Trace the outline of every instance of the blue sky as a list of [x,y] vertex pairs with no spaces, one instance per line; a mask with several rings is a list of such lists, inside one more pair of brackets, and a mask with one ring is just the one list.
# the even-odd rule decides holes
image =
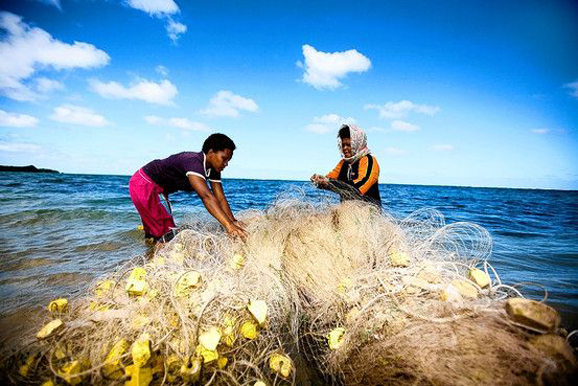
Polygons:
[[342,122],[354,122],[367,131],[370,148],[381,166],[380,183],[394,183],[578,189],[578,3],[572,1],[221,1],[125,0],[2,0],[0,12],[0,164],[34,165],[72,173],[131,174],[150,160],[186,150],[198,151],[211,131],[229,134],[239,147],[223,176],[236,178],[307,179],[312,173],[326,173],[340,160],[334,135]]

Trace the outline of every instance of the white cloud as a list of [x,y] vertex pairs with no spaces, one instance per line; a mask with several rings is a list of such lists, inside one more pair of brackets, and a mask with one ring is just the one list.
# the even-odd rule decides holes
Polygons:
[[298,66],[303,67],[305,71],[301,80],[320,90],[325,89],[335,89],[344,85],[339,81],[347,76],[349,72],[366,72],[371,66],[371,60],[354,49],[341,52],[335,52],[331,53],[318,51],[312,46],[306,44],[302,46],[302,50],[304,57],[304,64],[299,62]]
[[152,16],[162,17],[162,16],[174,14],[180,12],[178,5],[172,0],[127,0],[126,3],[129,7],[143,11],[147,13]]
[[373,126],[368,129],[368,132],[387,132],[388,130],[384,128],[380,127],[377,127]]
[[551,131],[549,129],[545,128],[542,128],[538,129],[534,129],[530,131],[534,134],[542,135],[547,134]]
[[16,142],[2,141],[0,139],[0,151],[7,152],[16,152],[35,153],[42,149],[41,147],[35,144],[29,143]]
[[179,37],[187,31],[187,26],[179,22],[176,22],[171,19],[170,18],[166,27],[167,32],[170,39],[176,44],[177,41]]
[[38,1],[45,4],[54,6],[55,7],[59,9],[61,9],[61,7],[60,0],[36,0]]
[[375,109],[379,111],[380,118],[387,118],[391,119],[398,118],[402,118],[406,116],[411,112],[413,112],[432,116],[439,112],[440,108],[436,106],[426,105],[419,105],[407,100],[403,100],[399,102],[388,102],[383,105],[368,104],[363,107],[367,110],[370,109]]
[[400,156],[408,154],[408,152],[404,150],[398,148],[392,147],[390,147],[385,149],[385,154],[393,156]]
[[210,131],[211,129],[209,126],[201,122],[192,121],[187,118],[180,118],[176,117],[167,119],[156,116],[145,116],[144,118],[146,122],[152,125],[159,125],[176,127],[182,129],[186,130],[199,131]]
[[33,116],[22,114],[14,113],[10,113],[0,109],[0,126],[7,127],[32,127],[36,126],[39,120]]
[[152,124],[157,124],[161,122],[162,122],[162,118],[161,118],[157,116],[145,116],[144,118],[147,123]]
[[5,31],[0,42],[0,94],[12,99],[22,101],[31,101],[39,98],[38,92],[31,88],[27,81],[32,80],[36,72],[41,69],[45,71],[48,69],[59,70],[100,67],[109,64],[110,58],[107,53],[90,44],[76,41],[72,44],[68,44],[53,38],[49,33],[37,27],[31,27],[22,21],[22,17],[8,12],[0,12],[0,29]]
[[399,120],[395,120],[391,122],[391,128],[396,131],[410,132],[414,132],[420,130],[420,127],[416,125],[403,121]]
[[126,0],[126,3],[129,7],[146,12],[151,16],[167,20],[166,30],[169,37],[175,44],[180,36],[187,31],[187,26],[179,22],[173,20],[171,16],[180,12],[178,5],[172,0]]
[[155,71],[164,77],[167,77],[169,73],[168,69],[164,66],[162,65],[158,65],[157,67],[156,65]]
[[53,114],[49,117],[56,121],[78,125],[97,127],[105,126],[111,124],[106,119],[106,118],[94,112],[90,109],[83,107],[66,104],[55,108]]
[[578,80],[575,81],[564,85],[564,87],[570,89],[569,93],[574,97],[578,98]]
[[310,124],[305,127],[305,130],[313,132],[317,134],[324,134],[332,131],[336,131],[342,124],[352,123],[351,124],[355,123],[355,119],[351,117],[344,118],[336,114],[327,114],[313,119],[313,123]]
[[321,123],[337,124],[341,125],[345,123],[355,123],[355,119],[351,117],[345,118],[342,117],[336,114],[328,114],[318,117],[314,117],[314,122]]
[[133,99],[142,100],[150,103],[164,105],[174,105],[172,100],[178,93],[176,86],[166,79],[158,83],[141,79],[136,83],[126,87],[118,83],[113,81],[106,83],[100,81],[93,78],[90,82],[91,88],[101,96],[105,98],[114,99]]
[[40,77],[35,79],[36,85],[36,89],[39,93],[44,95],[57,90],[62,90],[66,87],[61,82],[57,81],[48,78],[42,77]]
[[450,144],[438,144],[432,146],[432,150],[439,152],[447,152],[452,151],[454,150],[454,146]]
[[209,105],[206,109],[199,111],[203,114],[217,116],[235,117],[239,116],[240,111],[256,112],[258,109],[258,105],[251,99],[240,96],[226,90],[221,90],[215,94],[215,96],[210,100]]
[[183,129],[187,130],[204,131],[208,131],[210,130],[209,126],[200,122],[190,121],[189,119],[185,118],[170,118],[169,123],[173,126]]
[[328,125],[322,124],[318,124],[312,123],[314,124],[310,124],[305,127],[306,130],[309,131],[313,132],[317,134],[324,134],[329,132],[335,129]]

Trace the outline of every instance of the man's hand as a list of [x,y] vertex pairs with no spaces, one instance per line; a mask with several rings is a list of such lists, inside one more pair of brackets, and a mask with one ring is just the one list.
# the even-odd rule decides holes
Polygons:
[[227,232],[231,237],[236,238],[240,237],[243,241],[245,241],[248,235],[246,231],[242,227],[238,225],[238,221],[234,223],[230,223],[230,225],[226,228]]

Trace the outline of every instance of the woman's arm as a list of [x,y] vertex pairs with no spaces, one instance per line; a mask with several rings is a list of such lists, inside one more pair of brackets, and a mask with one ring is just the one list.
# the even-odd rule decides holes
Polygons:
[[247,236],[245,231],[240,227],[236,225],[222,209],[218,201],[208,188],[204,179],[194,175],[189,175],[188,178],[191,185],[202,201],[208,212],[222,224],[230,235],[235,236],[239,236],[243,238]]
[[330,182],[338,179],[341,169],[344,165],[344,161],[342,158],[339,162],[334,169],[325,176],[323,176],[316,174],[312,175],[310,179],[318,188],[323,189],[331,189],[331,185]]
[[215,182],[211,181],[211,188],[215,197],[218,201],[219,205],[222,210],[233,223],[237,221],[234,216],[231,210],[223,190],[221,182]]
[[379,166],[376,159],[371,155],[367,155],[359,160],[358,176],[353,182],[352,186],[356,188],[363,196],[367,193],[371,186],[378,182],[379,172]]

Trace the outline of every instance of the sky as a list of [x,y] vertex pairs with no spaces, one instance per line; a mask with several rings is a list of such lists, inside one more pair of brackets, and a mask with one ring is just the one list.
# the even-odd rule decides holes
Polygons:
[[578,2],[569,0],[453,1],[378,1],[96,0],[0,0],[0,165],[34,165],[70,173],[130,175],[150,161],[183,151],[200,151],[204,139],[214,131],[229,135],[238,147],[223,177],[237,178],[305,180],[314,173],[327,174],[340,160],[335,134],[342,123],[354,123],[366,131],[370,149],[380,165],[380,183],[562,189],[578,190]]

